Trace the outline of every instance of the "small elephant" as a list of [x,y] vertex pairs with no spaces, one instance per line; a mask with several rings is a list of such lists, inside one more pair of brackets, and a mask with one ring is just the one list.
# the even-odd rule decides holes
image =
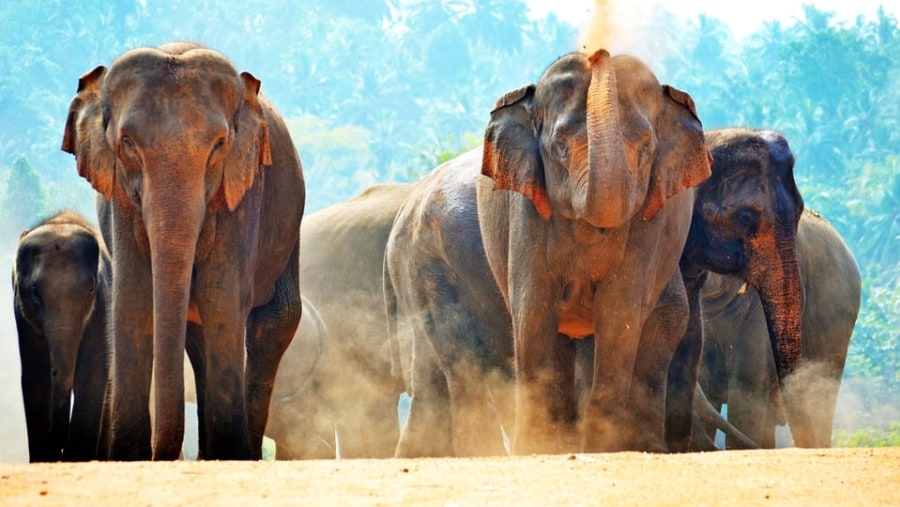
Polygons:
[[304,217],[301,232],[300,278],[305,297],[315,306],[328,328],[330,337],[328,351],[315,377],[318,402],[317,415],[340,427],[341,453],[342,458],[382,458],[393,456],[399,437],[398,400],[405,387],[397,368],[393,374],[382,290],[382,271],[385,246],[395,214],[413,186],[409,184],[380,184],[369,187],[350,200],[333,205]]
[[[823,217],[806,209],[800,219],[797,236],[797,254],[803,296],[801,349],[805,366],[801,371],[801,377],[814,382],[792,403],[798,403],[810,421],[813,434],[809,444],[815,447],[830,447],[835,408],[850,339],[859,312],[861,289],[859,270],[851,251],[835,229]],[[700,378],[714,405],[719,409],[723,403],[728,405],[728,419],[763,448],[775,447],[775,425],[784,423],[777,380],[768,330],[759,292],[737,277],[710,274],[702,289],[704,329],[704,342]],[[726,437],[726,446],[733,447],[732,441]]]
[[[398,315],[412,323],[414,354],[410,418],[397,454],[429,453],[445,443],[412,436],[425,434],[421,422],[430,419],[438,403],[426,403],[418,388],[441,394],[442,373],[453,411],[453,446],[458,455],[479,451],[477,443],[459,439],[483,439],[479,424],[457,401],[510,398],[484,389],[478,378],[491,373],[485,368],[513,368],[515,380],[515,422],[512,427],[514,453],[570,451],[574,445],[586,451],[657,448],[664,445],[661,423],[657,435],[638,430],[625,439],[620,433],[637,428],[628,398],[643,325],[662,297],[671,298],[671,336],[650,349],[668,358],[688,318],[684,288],[676,271],[690,223],[695,186],[709,176],[709,154],[691,97],[673,87],[660,85],[647,66],[631,56],[611,56],[603,49],[591,55],[569,54],[553,63],[536,82],[500,97],[486,129],[484,149],[465,154],[435,170],[419,195],[410,197],[397,216],[386,250],[386,304],[396,301]],[[568,341],[590,335],[596,336],[592,384],[586,408],[580,418],[573,388],[573,354]],[[483,315],[510,331],[484,327]],[[492,364],[488,356],[513,358],[506,364]],[[503,301],[499,311],[487,307],[490,301]],[[458,255],[468,249],[479,253],[471,258]]]
[[[260,81],[247,72],[238,73],[224,55],[191,43],[170,43],[157,48],[137,48],[120,55],[109,68],[101,65],[81,76],[68,116],[61,149],[75,155],[79,172],[109,204],[108,236],[116,272],[112,290],[113,367],[112,372],[110,458],[120,460],[178,458],[184,431],[183,353],[186,349],[197,374],[200,456],[209,459],[258,459],[278,362],[293,336],[301,315],[298,269],[300,224],[305,202],[305,187],[300,160],[284,122],[270,103],[259,93]],[[155,420],[151,422],[149,407],[151,378],[155,379]]]
[[75,212],[61,212],[20,235],[12,277],[15,319],[18,331],[22,376],[22,382],[30,458],[31,462],[48,461],[83,461],[102,458],[105,443],[103,418],[109,372],[110,348],[107,328],[111,278],[111,260],[98,230]]
[[[670,364],[666,386],[666,423],[667,441],[670,449],[685,450],[690,448],[694,422],[689,403],[698,380],[704,333],[700,290],[710,273],[737,277],[758,290],[766,329],[772,345],[771,352],[777,382],[766,385],[779,385],[787,403],[787,414],[797,446],[809,447],[815,444],[809,417],[797,401],[804,397],[795,389],[789,388],[792,376],[795,380],[803,363],[801,341],[803,294],[797,248],[798,227],[804,204],[793,177],[794,157],[786,139],[778,132],[740,128],[708,130],[706,137],[713,160],[711,177],[699,185],[690,230],[680,264],[690,306],[688,329]],[[748,436],[752,439],[760,437],[752,431]],[[743,325],[735,322],[735,329]]]

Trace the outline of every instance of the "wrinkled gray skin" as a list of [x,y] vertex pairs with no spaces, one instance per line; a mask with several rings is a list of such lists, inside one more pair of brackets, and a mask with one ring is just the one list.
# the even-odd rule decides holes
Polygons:
[[[764,314],[758,292],[738,278],[710,274],[702,290],[705,340],[700,380],[716,408],[728,403],[728,420],[764,448],[775,446],[775,426],[786,422],[781,397],[776,388],[777,378]],[[802,352],[805,364],[800,376],[815,383],[797,402],[809,418],[813,432],[812,447],[830,447],[835,407],[850,339],[860,305],[860,277],[858,267],[849,248],[833,227],[825,219],[807,209],[800,218],[797,239],[797,252],[804,296],[802,338]],[[726,439],[727,447],[735,447],[731,440]]]
[[408,184],[379,184],[368,188],[350,200],[330,206],[304,217],[301,232],[300,278],[305,297],[313,303],[328,328],[330,337],[327,355],[320,366],[311,388],[319,402],[316,411],[318,421],[322,421],[317,430],[316,440],[334,441],[334,427],[339,428],[342,458],[380,458],[393,456],[399,436],[398,397],[405,389],[398,370],[393,375],[382,291],[382,269],[385,246],[395,214],[412,187]]
[[[112,374],[110,456],[114,459],[176,459],[180,452],[184,428],[183,354],[186,349],[197,374],[200,456],[209,459],[259,459],[270,398],[278,363],[298,324],[301,310],[298,276],[299,228],[305,201],[305,187],[299,158],[284,123],[270,103],[259,93],[260,81],[247,72],[238,73],[222,54],[194,44],[174,43],[155,48],[138,48],[122,54],[109,68],[100,66],[82,75],[70,108],[61,149],[75,155],[80,175],[86,178],[110,206],[107,232],[116,272],[112,290],[113,368]],[[151,422],[149,406],[151,378],[155,379],[155,419]]]
[[[644,64],[630,57],[611,58],[604,50],[591,55],[571,54],[552,64],[537,83],[506,94],[498,101],[486,130],[484,149],[466,153],[436,169],[411,195],[398,214],[387,245],[385,294],[390,316],[394,300],[399,323],[411,323],[414,340],[410,419],[397,450],[399,456],[496,453],[497,421],[490,421],[476,408],[491,401],[497,408],[515,399],[514,447],[514,453],[664,448],[661,399],[657,428],[644,428],[629,405],[633,371],[643,326],[660,313],[669,333],[655,333],[647,349],[667,362],[687,320],[687,305],[676,267],[690,221],[693,192],[683,192],[709,175],[708,154],[691,99],[682,92],[660,84]],[[598,334],[591,392],[580,418],[574,391],[574,351],[571,339]],[[514,397],[507,387],[490,386],[493,377],[509,377],[514,367]],[[446,438],[429,437],[433,428]]]
[[[110,347],[107,329],[111,276],[110,257],[96,228],[75,213],[63,212],[48,219],[21,235],[12,276],[15,315],[19,339],[24,403],[31,461],[84,461],[105,457],[104,402],[108,383]],[[70,414],[70,399],[74,399]]]
[[777,384],[788,403],[787,415],[796,444],[805,448],[813,445],[809,416],[795,402],[805,396],[791,384],[799,377],[798,367],[802,367],[801,331],[803,299],[796,245],[797,229],[804,204],[793,178],[794,157],[785,138],[777,132],[739,128],[707,130],[706,140],[713,157],[712,176],[699,185],[688,237],[680,263],[691,311],[687,330],[670,363],[666,385],[666,439],[671,450],[691,449],[694,421],[689,401],[698,382],[699,366],[704,338],[700,290],[709,272],[735,276],[759,290],[778,380]]

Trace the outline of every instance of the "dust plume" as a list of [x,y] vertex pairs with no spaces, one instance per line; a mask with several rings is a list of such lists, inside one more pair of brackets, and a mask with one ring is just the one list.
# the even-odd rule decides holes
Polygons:
[[657,4],[649,0],[632,0],[628,2],[609,0],[595,0],[594,5],[591,9],[589,19],[581,26],[576,49],[589,54],[601,48],[607,49],[612,55],[627,54],[640,58],[653,67],[658,67],[667,52],[667,47],[672,39],[662,18],[666,14]]

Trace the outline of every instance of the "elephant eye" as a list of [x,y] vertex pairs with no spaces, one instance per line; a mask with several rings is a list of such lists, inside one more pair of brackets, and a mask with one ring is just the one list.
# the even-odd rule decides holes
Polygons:
[[133,140],[127,135],[123,135],[120,139],[120,143],[121,151],[124,157],[133,162],[139,162],[140,159],[138,153],[136,146]]
[[735,214],[736,221],[749,231],[752,233],[757,230],[759,222],[759,213],[755,210],[751,208],[741,208]]
[[561,160],[565,160],[568,155],[568,150],[567,146],[562,140],[557,140],[553,142],[551,149],[553,156]]

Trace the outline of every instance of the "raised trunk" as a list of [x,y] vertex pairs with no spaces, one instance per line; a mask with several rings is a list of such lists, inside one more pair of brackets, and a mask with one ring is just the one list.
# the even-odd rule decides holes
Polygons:
[[162,192],[154,192],[148,181],[147,198],[142,208],[150,246],[153,287],[153,365],[155,408],[153,460],[173,460],[179,457],[184,431],[184,378],[183,361],[192,272],[197,240],[205,213],[202,184],[192,191],[182,184],[164,185]]
[[773,262],[763,278],[757,285],[766,318],[778,379],[784,397],[788,420],[797,447],[809,447],[813,445],[814,434],[810,425],[810,421],[800,402],[802,395],[803,387],[792,382],[790,377],[796,373],[802,363],[801,340],[803,296],[794,240],[792,235],[790,239],[777,239],[776,249],[778,262]]
[[590,57],[591,69],[591,82],[588,90],[587,105],[587,125],[589,166],[586,182],[579,197],[585,200],[575,203],[576,210],[592,225],[602,228],[617,228],[629,219],[633,213],[635,204],[635,183],[628,164],[618,110],[618,100],[616,78],[609,53],[601,49]]

